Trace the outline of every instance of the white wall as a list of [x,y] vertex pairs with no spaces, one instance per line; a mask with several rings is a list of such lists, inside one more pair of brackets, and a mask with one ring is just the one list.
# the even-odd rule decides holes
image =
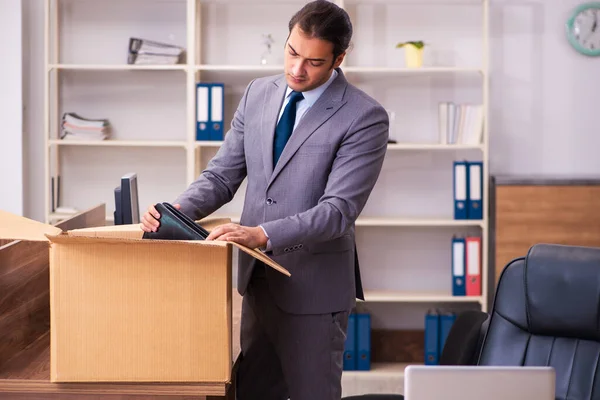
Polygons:
[[23,215],[23,176],[23,144],[22,77],[23,73],[22,64],[22,12],[20,0],[0,0],[0,49],[1,54],[0,71],[0,119],[2,125],[0,129],[0,138],[2,142],[0,149],[0,210],[8,211],[19,215]]
[[[591,59],[578,54],[569,47],[564,36],[564,23],[579,0],[514,1],[506,0],[491,0],[491,75],[490,157],[492,174],[596,176],[600,173],[600,158],[597,154],[600,143],[600,129],[597,117],[600,101],[600,59]],[[25,46],[24,58],[26,147],[25,159],[27,167],[25,213],[32,218],[43,220],[43,81],[43,1],[25,0],[24,4]],[[444,266],[435,267],[415,281],[420,262],[426,257],[429,266],[445,262],[445,255],[428,251],[434,246],[444,246],[448,232],[441,230],[435,233],[399,228],[376,230],[367,228],[359,231],[359,239],[372,244],[376,238],[391,240],[402,239],[403,245],[397,247],[392,258],[403,261],[397,267],[406,269],[403,274],[396,273],[393,279],[403,279],[394,287],[409,289],[411,285],[427,285],[427,279],[437,280],[431,287],[436,288],[446,279]],[[427,214],[435,210],[430,202],[415,202],[410,194],[423,189],[423,185],[404,172],[398,176],[398,166],[408,167],[418,172],[415,176],[434,184],[426,187],[432,195],[447,189],[449,174],[434,175],[430,169],[441,172],[453,154],[436,158],[406,153],[396,153],[389,158],[395,167],[383,172],[382,180],[396,179],[398,191],[390,194],[389,187],[376,189],[375,195],[390,195],[413,213]],[[379,315],[386,314],[386,319],[374,317],[374,327],[405,327],[422,328],[422,314],[429,305],[370,304],[369,308]],[[419,13],[419,24],[440,24],[442,31],[435,36],[442,42],[446,31],[458,35],[467,47],[458,47],[455,53],[474,66],[477,60],[465,52],[465,48],[473,48],[478,42],[462,24],[443,19],[439,11],[431,14],[425,12]],[[357,47],[349,59],[354,65],[363,63],[364,58],[357,59],[358,54],[369,56],[368,44],[383,38],[389,42],[396,40],[396,36],[384,30],[403,22],[399,19],[387,18],[385,24],[376,26],[382,32],[370,33],[363,25],[357,28],[356,44],[367,43],[362,49]],[[382,9],[351,5],[350,11],[362,21],[380,18]],[[418,85],[429,83],[425,80],[411,84],[404,95],[411,97],[414,93],[419,102],[405,104],[416,109],[429,94],[423,94]],[[390,65],[396,63],[394,52],[371,54],[375,61]],[[401,125],[402,110],[397,109],[399,134],[418,131],[419,126]],[[371,202],[366,210],[376,212],[390,208],[395,201],[389,201],[380,207]],[[476,25],[476,15],[471,10],[465,15],[470,26]],[[364,252],[367,257],[378,257],[378,247],[372,247]],[[437,54],[435,59],[443,61],[452,54]],[[470,88],[467,92],[458,92],[459,96],[477,93]],[[372,275],[364,278],[367,283],[375,284]],[[442,214],[449,214],[452,210],[445,204]],[[424,245],[421,236],[434,241]],[[233,18],[237,15],[219,14],[223,18]],[[433,134],[428,123],[426,135]],[[389,98],[396,98],[394,93],[388,93]],[[423,163],[429,170],[419,169]],[[382,273],[390,272],[389,265]],[[0,90],[0,100],[5,97]]]
[[44,222],[44,131],[44,101],[43,97],[44,73],[44,14],[43,1],[33,0],[23,0],[23,73],[24,139],[25,183],[24,216]]
[[492,8],[492,32],[493,37],[491,94],[491,172],[498,174],[517,174],[593,176],[600,176],[600,158],[597,153],[600,146],[600,122],[598,115],[600,100],[600,58],[589,58],[576,53],[566,42],[564,25],[573,8],[583,2],[576,0],[517,1],[496,0]]

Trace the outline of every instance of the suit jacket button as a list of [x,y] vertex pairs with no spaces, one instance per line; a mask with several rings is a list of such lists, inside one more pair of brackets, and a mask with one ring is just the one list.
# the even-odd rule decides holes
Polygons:
[[266,201],[267,205],[271,205],[275,202],[270,198],[268,198]]

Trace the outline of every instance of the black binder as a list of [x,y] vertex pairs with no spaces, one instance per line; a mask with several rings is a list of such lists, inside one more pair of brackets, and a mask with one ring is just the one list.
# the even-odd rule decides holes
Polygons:
[[160,216],[159,220],[160,224],[156,232],[144,232],[143,239],[178,240],[204,240],[208,237],[209,232],[193,220],[184,214],[169,203],[164,202],[155,204],[155,209],[159,212]]

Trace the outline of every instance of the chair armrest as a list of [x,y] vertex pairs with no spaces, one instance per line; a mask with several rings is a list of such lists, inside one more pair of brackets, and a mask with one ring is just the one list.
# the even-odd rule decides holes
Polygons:
[[490,316],[486,313],[486,318],[481,325],[479,333],[479,336],[473,360],[473,365],[477,365],[479,361],[480,356],[483,346],[484,341],[486,336],[489,325],[490,320]]
[[458,315],[450,330],[440,357],[439,365],[476,365],[487,328],[487,324],[483,324],[488,320],[489,316],[486,312],[473,310],[469,310]]

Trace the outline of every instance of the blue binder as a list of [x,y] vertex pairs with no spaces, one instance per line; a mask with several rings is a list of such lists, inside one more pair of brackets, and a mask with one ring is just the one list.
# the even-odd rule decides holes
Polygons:
[[365,371],[370,370],[371,362],[371,316],[367,313],[358,313],[356,316],[356,329],[357,351],[357,370]]
[[452,260],[451,264],[452,272],[452,294],[455,296],[466,296],[466,287],[465,283],[466,279],[466,243],[465,238],[460,238],[454,237],[452,240]]
[[452,312],[445,312],[440,314],[439,339],[439,352],[441,356],[448,334],[456,318],[456,314]]
[[469,182],[468,199],[468,205],[467,209],[468,219],[483,219],[483,205],[482,201],[483,197],[483,162],[479,161],[477,162],[468,162],[468,178]]
[[201,141],[218,141],[223,140],[224,134],[224,83],[197,83],[196,88],[196,115],[197,127],[196,140]]
[[357,348],[356,337],[356,331],[357,333],[356,324],[356,314],[352,312],[349,316],[348,321],[347,335],[345,343],[344,355],[343,364],[343,370],[357,370],[356,346]]
[[468,189],[469,189],[468,182],[468,163],[465,161],[455,161],[453,164],[453,188],[454,210],[454,219],[467,219],[468,215],[467,210],[469,196]]
[[431,310],[426,313],[425,318],[424,359],[425,365],[437,365],[439,362],[439,314],[435,311]]

